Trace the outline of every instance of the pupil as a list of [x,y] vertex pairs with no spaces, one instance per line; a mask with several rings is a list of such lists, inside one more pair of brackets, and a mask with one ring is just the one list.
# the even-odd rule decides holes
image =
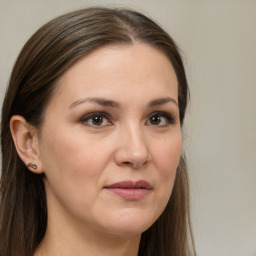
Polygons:
[[98,125],[102,124],[103,120],[104,119],[100,116],[95,116],[93,119],[93,124]]
[[157,125],[161,122],[161,118],[158,116],[155,116],[151,117],[151,123],[155,125]]

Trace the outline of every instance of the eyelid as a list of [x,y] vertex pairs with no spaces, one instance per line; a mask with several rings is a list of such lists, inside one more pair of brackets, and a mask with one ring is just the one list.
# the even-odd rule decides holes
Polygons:
[[[148,119],[156,115],[158,115],[162,117],[166,118],[169,124],[174,124],[176,121],[176,119],[173,115],[163,111],[156,111],[152,113],[148,116]],[[164,126],[163,124],[162,126]]]
[[[112,118],[108,113],[100,111],[95,111],[97,112],[92,112],[83,116],[80,120],[80,122],[84,125],[95,128],[102,128],[108,126],[113,125]],[[167,112],[163,111],[156,111],[151,113],[150,113],[147,118],[146,125],[149,125],[161,127],[170,125],[175,123],[176,122],[176,118],[171,114]],[[157,115],[166,119],[167,123],[168,124],[163,125],[163,124],[158,125],[148,124],[150,118]],[[89,120],[94,117],[96,117],[97,116],[101,116],[105,119],[107,119],[108,124],[101,125],[89,124]]]
[[94,117],[97,116],[102,116],[102,117],[107,119],[111,126],[113,123],[109,120],[111,120],[111,116],[105,112],[97,111],[98,112],[94,112],[84,115],[80,120],[80,122],[84,124],[85,125],[89,126],[89,127],[99,128],[104,127],[109,125],[100,125],[97,127],[97,125],[95,125],[85,124],[89,120]]

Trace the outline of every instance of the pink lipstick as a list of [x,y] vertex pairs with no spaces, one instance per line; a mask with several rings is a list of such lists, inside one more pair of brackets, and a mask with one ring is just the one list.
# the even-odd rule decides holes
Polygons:
[[152,187],[151,186],[147,181],[143,180],[140,180],[136,182],[130,181],[124,181],[112,184],[105,187],[104,188],[113,193],[121,197],[126,200],[134,201],[143,199],[145,197],[152,191]]

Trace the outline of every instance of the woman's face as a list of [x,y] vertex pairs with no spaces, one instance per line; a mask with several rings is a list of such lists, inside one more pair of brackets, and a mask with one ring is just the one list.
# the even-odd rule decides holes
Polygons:
[[177,80],[173,67],[165,55],[156,49],[140,42],[133,45],[118,46],[107,46],[93,52],[79,61],[63,74],[57,83],[55,92],[46,110],[44,120],[38,138],[38,144],[42,169],[45,175],[45,183],[47,198],[49,223],[56,223],[61,222],[78,229],[91,230],[122,235],[140,234],[153,224],[163,211],[171,195],[182,147],[182,138],[179,117]]

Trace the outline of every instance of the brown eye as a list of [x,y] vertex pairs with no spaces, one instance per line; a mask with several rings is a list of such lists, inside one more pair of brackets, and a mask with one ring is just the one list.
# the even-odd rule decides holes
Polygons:
[[108,114],[99,112],[100,113],[92,113],[83,117],[81,121],[84,125],[92,127],[102,127],[112,125],[111,121],[110,120],[110,116]]
[[156,112],[151,115],[146,123],[147,125],[158,126],[167,126],[174,123],[174,118],[167,113],[163,112]]
[[105,119],[101,116],[96,116],[92,118],[91,121],[93,125],[102,125],[102,124],[104,120]]
[[152,125],[159,125],[161,122],[161,117],[159,116],[152,116],[149,120]]

